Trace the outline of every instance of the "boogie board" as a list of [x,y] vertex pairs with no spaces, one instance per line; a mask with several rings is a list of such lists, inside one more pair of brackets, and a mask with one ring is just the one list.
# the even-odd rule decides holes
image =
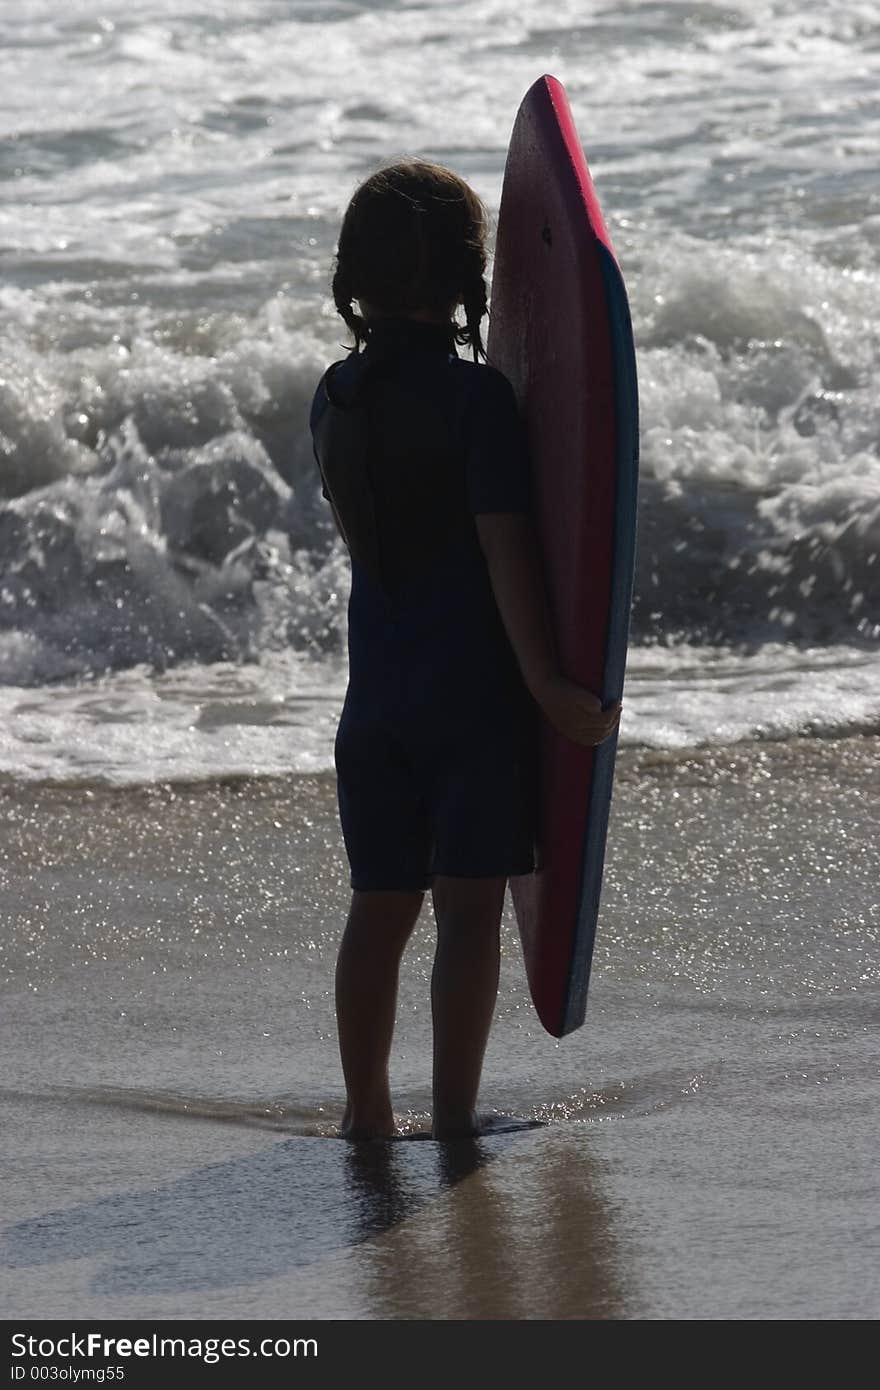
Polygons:
[[[515,120],[504,173],[491,301],[488,359],[513,382],[529,436],[537,525],[559,658],[564,675],[598,694],[606,706],[622,697],[635,549],[638,455],[638,407],[634,349],[627,296],[562,84],[545,75],[527,92]],[[598,913],[617,739],[616,733],[593,750],[572,744],[542,720],[540,812],[537,871],[510,881],[532,997],[543,1026],[554,1036],[563,1036],[583,1023]]]

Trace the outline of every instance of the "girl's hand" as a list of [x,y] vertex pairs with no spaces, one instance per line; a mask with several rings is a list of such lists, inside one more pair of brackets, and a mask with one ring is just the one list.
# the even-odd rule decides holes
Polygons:
[[556,675],[544,682],[536,694],[536,699],[544,715],[557,731],[574,743],[584,746],[596,746],[609,736],[618,726],[622,707],[619,701],[604,711],[599,699],[595,694],[560,675]]

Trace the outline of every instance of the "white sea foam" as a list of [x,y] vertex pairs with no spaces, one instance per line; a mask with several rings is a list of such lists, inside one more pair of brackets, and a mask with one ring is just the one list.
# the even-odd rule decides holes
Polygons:
[[[25,780],[124,785],[202,781],[229,777],[331,772],[333,765],[333,740],[345,690],[345,663],[340,657],[316,659],[289,649],[262,654],[260,662],[184,664],[160,674],[145,664],[88,680],[58,680],[52,686],[0,687],[0,772]],[[799,736],[830,736],[875,731],[880,723],[880,655],[855,648],[797,649],[769,643],[751,655],[704,646],[636,647],[631,651],[620,734],[621,746],[663,749],[682,754],[693,747]],[[38,660],[39,652],[20,652],[22,664]]]
[[270,655],[260,664],[182,665],[161,675],[143,664],[103,677],[34,688],[0,687],[0,771],[29,781],[109,782],[116,785],[210,780],[214,778],[328,771],[332,765],[332,745],[345,683],[343,664],[336,660],[315,661],[291,651]]

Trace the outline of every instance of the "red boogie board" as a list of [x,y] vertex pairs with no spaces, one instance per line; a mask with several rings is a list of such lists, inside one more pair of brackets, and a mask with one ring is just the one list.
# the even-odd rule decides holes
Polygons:
[[[505,167],[493,279],[488,355],[514,385],[525,419],[530,443],[537,522],[560,661],[565,675],[600,695],[604,706],[622,697],[634,561],[638,452],[637,390],[633,341],[626,293],[562,85],[547,75],[529,89],[516,116]],[[545,1029],[561,1037],[583,1023],[600,896],[617,735],[592,750],[576,746],[541,721],[541,805],[537,872],[510,880],[532,997]]]

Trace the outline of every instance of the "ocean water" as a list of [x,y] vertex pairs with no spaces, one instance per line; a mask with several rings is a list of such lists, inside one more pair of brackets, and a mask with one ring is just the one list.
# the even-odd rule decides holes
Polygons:
[[497,3],[284,3],[262,0],[192,10],[155,0],[138,7],[80,0],[63,8],[30,0],[2,18],[0,289],[0,767],[15,777],[148,781],[167,774],[329,768],[333,720],[344,686],[345,559],[319,494],[305,418],[316,379],[346,336],[328,298],[328,280],[339,219],[356,182],[383,160],[413,152],[451,163],[497,211],[507,138],[522,93],[545,70],[564,81],[630,291],[637,339],[643,422],[639,555],[623,742],[681,748],[722,740],[875,730],[880,714],[880,461],[878,451],[880,193],[876,183],[880,17],[874,4],[740,0],[736,3]]
[[[212,5],[24,0],[0,17],[0,1015],[3,1211],[0,1227],[0,1308],[6,1317],[868,1318],[880,1310],[876,1255],[880,734],[880,185],[880,8],[871,0],[559,0],[384,0],[217,0]],[[507,139],[521,95],[545,71],[564,81],[632,299],[642,402],[642,485],[634,625],[588,1023],[561,1044],[542,1034],[529,1002],[512,916],[504,919],[502,983],[481,1102],[497,1126],[471,1145],[333,1143],[344,1100],[334,1035],[332,966],[349,890],[329,770],[345,679],[346,560],[321,501],[306,423],[314,383],[345,340],[327,292],[337,226],[354,185],[377,164],[408,152],[442,160],[466,175],[497,214]],[[426,910],[404,964],[391,1082],[402,1136],[424,1135],[429,1121],[431,922]]]

